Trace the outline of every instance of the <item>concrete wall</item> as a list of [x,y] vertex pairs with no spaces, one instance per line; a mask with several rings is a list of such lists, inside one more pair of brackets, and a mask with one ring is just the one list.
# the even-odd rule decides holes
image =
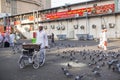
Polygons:
[[[50,34],[53,32],[54,33],[56,38],[58,37],[56,35],[62,34],[66,34],[67,38],[73,38],[77,39],[76,33],[77,34],[88,34],[93,35],[94,38],[98,38],[100,33],[101,33],[102,29],[102,23],[104,26],[105,24],[108,31],[107,34],[109,39],[110,38],[120,38],[120,26],[119,28],[120,22],[119,24],[120,19],[120,15],[116,15],[112,14],[114,15],[105,16],[93,17],[80,19],[70,20],[57,21],[48,23],[44,23],[44,25],[45,25],[49,28],[45,31],[47,31],[49,35]],[[57,30],[56,27],[60,25],[61,24],[65,26],[65,30]],[[110,28],[109,24],[111,23],[116,25],[115,26],[114,28]],[[51,29],[51,27],[49,26],[53,25],[55,26],[55,29]],[[74,25],[78,25],[78,29],[74,29]],[[83,29],[79,28],[83,25],[85,28]],[[96,28],[92,28],[92,25],[96,25]]]
[[[32,12],[34,10],[40,10],[48,8],[52,7],[50,6],[52,5],[48,3],[51,3],[51,0],[45,0],[47,1],[43,0],[40,2],[40,0],[34,0],[30,0],[31,1],[30,2],[33,1],[33,3],[30,3],[29,4],[29,0],[27,0],[25,1],[26,0],[21,1],[23,0],[19,1],[21,0],[7,0],[10,2],[6,2],[6,0],[0,0],[0,12],[3,13],[19,14],[23,13]],[[38,2],[39,5],[34,4],[34,2],[34,1]],[[26,1],[27,1],[28,1],[27,3]]]
[[[107,31],[108,38],[118,38],[120,35],[119,36],[120,32],[120,28],[118,26],[120,25],[119,20],[120,22],[119,18],[120,20],[120,15],[109,15],[109,16],[107,15],[105,16],[100,16],[87,18],[87,17],[85,18],[70,20],[56,21],[50,22],[50,25],[52,25],[59,26],[57,25],[61,24],[65,26],[65,30],[59,30],[55,29],[53,30],[49,30],[49,32],[52,32],[56,34],[54,35],[62,34],[66,34],[67,38],[73,38],[77,39],[76,33],[77,34],[88,34],[93,35],[94,38],[98,38],[100,33],[101,33],[102,27],[100,26],[105,25],[106,25],[108,32]],[[107,1],[100,2],[89,4],[88,3],[86,4],[87,3],[83,4],[74,6],[70,6],[71,10],[78,9],[82,8],[93,7],[93,4],[97,4],[97,6],[100,6],[106,4],[113,4],[114,2],[114,0],[109,0]],[[68,9],[67,7],[63,8],[62,7],[58,9],[58,12],[66,11]],[[110,23],[115,24],[115,27],[114,28],[110,28],[109,25]],[[74,29],[74,25],[78,25],[78,29]],[[92,28],[92,25],[96,25],[96,28]],[[46,26],[50,27],[49,24],[45,23],[43,24],[48,25]],[[84,29],[79,28],[83,25],[84,27]]]
[[52,7],[50,6],[52,5],[48,3],[51,3],[51,0],[40,0],[42,1],[38,0],[33,0],[37,2],[38,2],[39,5],[29,3],[20,1],[17,1],[17,13],[19,14],[29,12],[31,12],[35,10],[40,10],[48,8]]
[[42,9],[45,9],[51,8],[51,0],[42,0],[43,3],[40,4],[45,4],[43,6],[45,7]]
[[6,0],[1,0],[0,3],[1,1],[1,6],[0,4],[1,9],[1,13],[10,13],[11,12],[10,9],[10,3],[6,2]]
[[39,6],[38,6],[34,4],[24,2],[20,1],[17,1],[17,13],[20,14],[22,13],[31,12],[35,10],[38,10]]
[[[90,18],[89,20],[89,24],[88,28],[89,26],[89,32],[91,36],[92,34],[94,38],[98,38],[99,34],[101,31],[101,18],[99,17],[95,18]],[[92,25],[96,25],[96,28],[92,28]]]
[[[120,26],[119,28],[120,22],[119,24],[120,20],[120,14],[103,15],[102,15],[100,14],[99,16],[89,17],[85,16],[87,17],[81,18],[72,19],[60,20],[49,21],[45,22],[47,21],[40,23],[43,24],[45,26],[47,26],[47,29],[44,30],[46,31],[48,35],[52,35],[50,34],[53,33],[55,34],[55,38],[57,38],[57,35],[67,35],[65,36],[69,39],[73,38],[71,39],[77,39],[77,36],[75,35],[80,34],[88,34],[93,35],[94,38],[98,38],[100,33],[101,33],[102,27],[102,25],[105,25],[108,31],[107,34],[109,39],[110,38],[120,38]],[[96,3],[93,3],[89,4],[85,4],[70,6],[72,10],[77,9],[89,7],[93,7],[93,4],[97,4]],[[109,0],[107,1],[102,2],[97,2],[97,3],[98,6],[106,4],[113,4],[114,2],[114,0]],[[58,12],[66,11],[69,8],[65,7],[67,8],[62,8],[62,7],[58,9]],[[58,30],[57,27],[59,26],[64,26],[65,28],[65,30],[60,30],[62,29]],[[115,24],[115,27],[111,28],[110,28],[109,24]],[[73,26],[78,25],[78,29],[73,28],[75,27]],[[97,27],[95,28],[91,27],[94,25]],[[53,29],[50,27],[52,26],[56,27]],[[84,29],[81,29],[81,26],[84,26]],[[22,3],[21,4],[22,6]]]
[[116,33],[116,38],[120,38],[120,15],[116,15],[118,16],[114,16],[116,17],[115,21],[116,25],[115,23]]
[[[1,10],[1,6],[0,7],[0,13],[2,13]],[[1,0],[0,1],[0,6],[1,4],[2,6],[1,1]]]

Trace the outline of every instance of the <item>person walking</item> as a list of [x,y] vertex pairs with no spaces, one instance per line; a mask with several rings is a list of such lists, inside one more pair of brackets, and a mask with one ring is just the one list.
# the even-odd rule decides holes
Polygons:
[[43,26],[41,25],[40,24],[39,29],[36,34],[36,44],[40,44],[41,45],[40,49],[41,48],[39,53],[40,55],[40,66],[42,66],[43,65],[45,61],[45,58],[46,50],[44,49],[48,48],[48,38],[46,33],[43,29]]
[[103,42],[103,46],[104,50],[107,50],[107,29],[103,29],[102,32]]
[[3,47],[3,37],[0,31],[0,47]]
[[11,31],[10,38],[10,46],[13,47],[14,47],[15,38],[15,34],[12,32]]
[[100,42],[98,46],[98,48],[104,48],[102,49],[107,50],[107,36],[106,32],[107,34],[107,29],[105,28],[103,28],[102,33],[100,35]]
[[99,41],[98,48],[103,48],[103,45],[102,40],[103,42],[102,35],[102,31],[99,35]]
[[4,41],[3,39],[4,47],[9,47],[10,45],[10,37],[8,32],[6,32],[4,36]]
[[54,43],[54,33],[52,33],[51,38],[51,42]]

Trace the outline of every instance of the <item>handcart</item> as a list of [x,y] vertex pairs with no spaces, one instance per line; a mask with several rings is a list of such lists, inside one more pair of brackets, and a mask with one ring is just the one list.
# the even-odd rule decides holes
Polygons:
[[39,53],[40,49],[40,44],[27,43],[22,45],[23,51],[22,49],[22,54],[19,59],[18,64],[19,62],[19,67],[22,68],[26,67],[25,66],[25,65],[30,64],[32,64],[34,69],[38,69],[40,65],[39,63],[40,61],[40,57]]

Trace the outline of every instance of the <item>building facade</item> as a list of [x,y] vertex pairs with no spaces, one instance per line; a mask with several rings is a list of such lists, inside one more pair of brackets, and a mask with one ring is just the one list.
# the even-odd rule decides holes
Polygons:
[[10,13],[11,15],[18,14],[26,13],[31,12],[38,10],[41,10],[46,9],[51,7],[51,3],[50,5],[51,1],[52,0],[0,0],[0,5],[1,3],[0,8],[0,13]]
[[[94,0],[96,1],[92,1],[81,3],[77,3],[75,4],[62,6],[54,8],[47,9],[41,10],[36,11],[27,13],[19,14],[11,16],[10,16],[6,19],[9,19],[10,23],[10,25],[18,31],[26,36],[26,38],[31,38],[33,37],[33,33],[38,29],[38,25],[42,24],[43,25],[45,30],[48,34],[49,35],[54,32],[56,40],[57,39],[59,39],[58,37],[70,39],[79,39],[80,37],[84,37],[83,35],[93,36],[93,38],[98,38],[101,31],[103,27],[106,27],[108,31],[107,34],[109,39],[110,38],[120,38],[120,26],[119,28],[120,22],[119,24],[120,18],[120,9],[119,11],[120,0],[98,0],[100,1]],[[4,20],[1,17],[0,22],[0,24],[3,25]]]

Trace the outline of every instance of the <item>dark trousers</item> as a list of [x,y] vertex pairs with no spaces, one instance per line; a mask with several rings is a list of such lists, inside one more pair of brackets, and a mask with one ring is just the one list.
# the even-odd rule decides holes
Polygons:
[[53,39],[52,37],[51,42],[54,43],[54,38]]
[[9,42],[4,42],[4,47],[9,47],[10,46]]

